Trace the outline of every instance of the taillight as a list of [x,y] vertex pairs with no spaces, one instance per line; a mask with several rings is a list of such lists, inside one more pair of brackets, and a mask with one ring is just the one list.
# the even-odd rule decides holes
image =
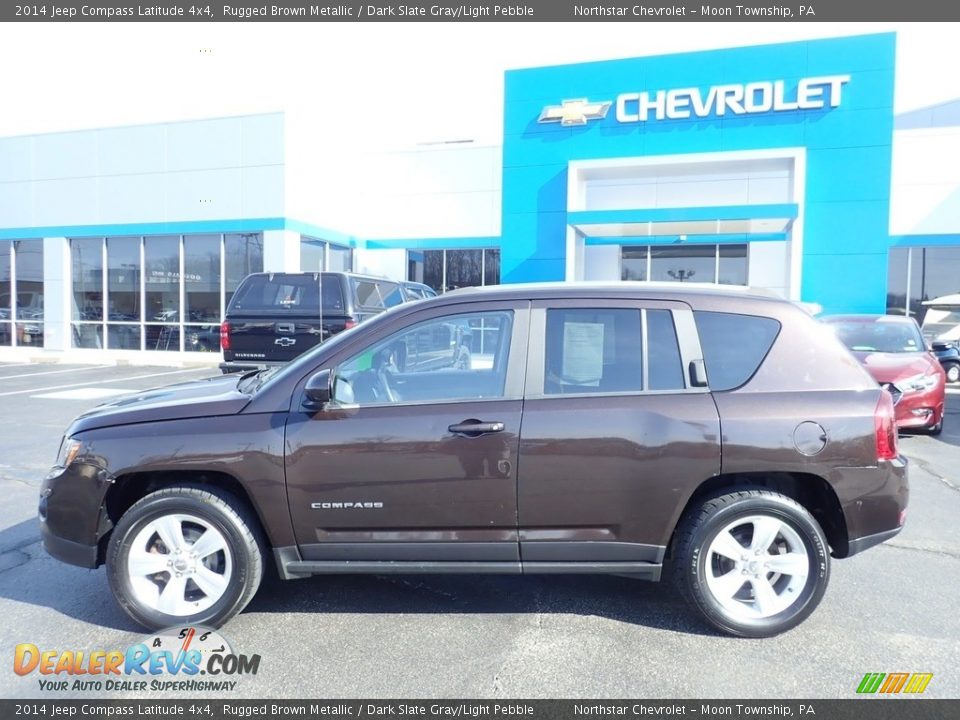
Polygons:
[[220,327],[220,343],[222,350],[230,350],[231,346],[230,335],[230,325],[228,321],[223,321]]
[[350,319],[346,319],[344,325],[345,329],[350,329],[356,326],[357,324],[356,320]]
[[883,389],[875,411],[876,452],[878,460],[892,460],[898,457],[897,441],[898,437],[893,400],[889,392]]

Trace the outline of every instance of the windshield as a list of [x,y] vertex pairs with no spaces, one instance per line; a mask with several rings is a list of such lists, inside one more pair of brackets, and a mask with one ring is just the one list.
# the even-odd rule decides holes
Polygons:
[[925,352],[926,347],[917,327],[911,322],[895,322],[879,320],[874,322],[866,321],[837,321],[829,322],[840,339],[851,350],[861,352],[903,353]]

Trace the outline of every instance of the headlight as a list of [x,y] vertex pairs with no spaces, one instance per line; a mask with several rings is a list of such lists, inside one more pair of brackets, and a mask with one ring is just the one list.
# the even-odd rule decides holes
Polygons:
[[938,377],[936,374],[927,375],[919,374],[894,383],[904,392],[918,392],[931,389],[937,385]]
[[69,466],[76,458],[82,446],[82,442],[72,438],[64,438],[61,444],[57,459],[56,465],[65,468]]

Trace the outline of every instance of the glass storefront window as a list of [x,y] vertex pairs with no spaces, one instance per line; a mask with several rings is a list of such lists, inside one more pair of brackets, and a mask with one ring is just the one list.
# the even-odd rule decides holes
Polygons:
[[483,285],[495,285],[500,283],[500,249],[485,249],[483,258],[484,260],[484,270]]
[[108,309],[107,320],[111,322],[140,322],[141,315],[140,237],[135,237],[107,238],[107,305]]
[[710,283],[715,282],[716,257],[716,245],[691,245],[689,246],[663,247],[651,247],[650,275],[652,281]]
[[647,246],[637,247],[632,247],[624,246],[622,250],[621,273],[621,279],[627,281],[643,281],[647,280],[648,253],[649,249]]
[[886,314],[901,315],[906,315],[908,267],[909,248],[891,248],[888,257],[888,288],[886,306]]
[[427,250],[423,252],[424,260],[422,282],[426,284],[439,293],[443,291],[444,287],[444,250]]
[[[263,241],[260,233],[222,235],[218,233],[177,236],[82,238],[71,240],[73,299],[73,346],[83,348],[161,351],[219,351],[219,328],[224,308],[223,297],[229,298],[241,280],[249,274],[263,270]],[[38,287],[42,290],[42,245],[27,249],[37,256],[36,262],[27,259],[27,293],[35,293],[31,269],[35,263],[40,270]]]
[[304,272],[318,272],[322,271],[339,272],[348,272],[352,270],[352,248],[341,246],[322,240],[301,235],[300,252],[300,269]]
[[263,238],[259,233],[225,234],[225,304],[227,305],[240,282],[249,274],[263,271]]
[[180,238],[176,236],[145,237],[145,250],[144,254],[145,290],[144,315],[147,320],[169,323],[178,323],[180,318]]
[[326,243],[322,241],[301,237],[300,252],[300,269],[304,272],[318,272],[324,270],[324,262]]
[[744,244],[699,244],[687,245],[622,246],[621,254],[621,280],[712,283],[746,286],[748,282],[748,246]]
[[452,249],[441,250],[408,251],[408,280],[424,283],[440,293],[458,288],[500,284],[500,249]]
[[[914,264],[916,260],[917,250],[919,250],[922,258],[922,266],[924,271],[921,295],[922,300],[933,300],[941,297],[960,293],[960,247],[929,247],[914,249]],[[921,305],[912,309],[918,322],[922,322],[927,308]]]
[[10,346],[13,341],[12,315],[13,309],[13,286],[11,241],[0,241],[0,346]]
[[220,288],[221,284],[220,235],[189,235],[184,237],[184,276],[185,322],[208,322],[219,323],[222,315]]
[[103,283],[103,238],[81,238],[71,240],[72,298],[73,346],[80,348],[103,348]]
[[930,308],[922,303],[946,296],[960,294],[960,247],[942,246],[934,247],[891,248],[889,252],[888,271],[887,313],[901,315],[909,313],[919,324],[923,323]]
[[16,327],[16,345],[22,346],[43,347],[44,296],[43,273],[43,240],[13,240],[13,259],[15,271]]
[[717,280],[718,284],[737,285],[748,285],[747,245],[733,245],[719,244],[718,249],[718,263]]
[[446,250],[446,273],[445,290],[453,290],[458,288],[479,286],[483,284],[482,267],[482,250]]
[[348,272],[352,270],[353,264],[353,249],[331,244],[328,247],[328,270],[336,272]]

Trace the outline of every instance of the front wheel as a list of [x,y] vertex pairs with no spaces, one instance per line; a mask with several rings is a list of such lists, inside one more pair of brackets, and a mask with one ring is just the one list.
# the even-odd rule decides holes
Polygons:
[[249,603],[258,588],[263,572],[263,554],[258,521],[248,507],[231,494],[216,488],[175,486],[152,492],[137,502],[121,517],[110,538],[107,555],[107,574],[115,598],[128,615],[146,628],[158,629],[177,624],[219,626],[239,612]]
[[827,541],[817,522],[801,505],[781,494],[765,490],[744,490],[712,498],[686,515],[676,537],[675,554],[675,579],[682,593],[711,625],[731,635],[756,638],[776,635],[795,627],[811,614],[823,597],[829,580],[830,562]]
[[947,383],[955,383],[960,382],[960,363],[951,362],[944,366]]

